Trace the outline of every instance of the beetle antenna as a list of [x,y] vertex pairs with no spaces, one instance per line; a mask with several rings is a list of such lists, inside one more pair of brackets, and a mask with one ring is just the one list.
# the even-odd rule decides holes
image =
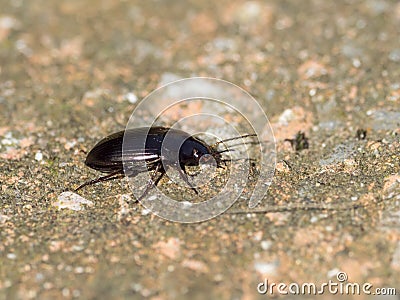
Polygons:
[[239,158],[237,159],[222,159],[219,161],[224,162],[229,162],[242,160],[257,161],[257,159],[249,158]]
[[244,145],[258,145],[262,143],[266,143],[265,142],[257,141],[246,141],[248,142],[239,143],[228,146],[231,147],[236,147]]
[[244,135],[236,137],[230,138],[223,140],[217,142],[212,145],[211,147],[214,147],[218,145],[219,144],[230,141],[239,139],[249,137],[255,137],[258,135],[256,134],[247,134],[245,135]]
[[214,154],[219,154],[232,151],[236,151],[234,149],[230,149],[228,148],[220,151],[216,151],[212,153]]
[[[227,148],[225,150],[217,151],[213,152],[216,154],[219,154],[230,151],[235,151],[235,150],[231,148],[245,145],[258,145],[262,143],[266,143],[269,141],[263,141],[265,142],[259,141],[249,141],[247,142],[239,143],[231,145]],[[215,148],[213,145],[212,148],[213,146],[215,150]]]

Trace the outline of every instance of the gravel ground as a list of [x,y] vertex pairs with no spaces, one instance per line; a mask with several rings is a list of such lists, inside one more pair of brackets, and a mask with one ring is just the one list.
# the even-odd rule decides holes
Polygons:
[[[348,282],[371,283],[374,288],[400,288],[400,5],[397,1],[217,1],[55,1],[0,0],[0,299],[142,299],[255,299],[268,297],[257,292],[257,285],[267,279],[271,283],[334,282],[339,271],[348,273]],[[259,206],[251,211],[242,200],[224,214],[207,222],[188,224],[170,222],[155,216],[134,201],[125,180],[90,186],[80,191],[84,203],[60,203],[59,195],[98,175],[83,164],[86,154],[97,141],[111,133],[123,129],[139,100],[164,83],[191,76],[208,76],[228,80],[240,86],[256,98],[268,115],[276,138],[277,166],[273,183]],[[160,183],[164,191],[184,201],[192,196],[190,190],[179,189],[165,179]],[[301,129],[308,139],[308,147],[296,147],[284,139],[293,139]],[[374,299],[399,299],[393,296]],[[326,292],[323,299],[332,299]]]

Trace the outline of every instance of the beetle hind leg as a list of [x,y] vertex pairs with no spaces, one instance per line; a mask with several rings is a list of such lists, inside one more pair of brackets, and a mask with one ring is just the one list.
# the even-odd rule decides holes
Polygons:
[[75,192],[83,188],[83,187],[95,184],[99,182],[109,181],[110,180],[119,179],[124,177],[124,175],[123,171],[119,170],[118,170],[107,175],[84,183],[77,188],[76,187]]
[[[138,198],[138,202],[139,201],[144,198],[153,187],[156,186],[165,174],[165,170],[163,168],[161,163],[158,163],[155,168],[153,173],[146,186],[145,190],[142,195]],[[158,175],[159,171],[161,173]]]

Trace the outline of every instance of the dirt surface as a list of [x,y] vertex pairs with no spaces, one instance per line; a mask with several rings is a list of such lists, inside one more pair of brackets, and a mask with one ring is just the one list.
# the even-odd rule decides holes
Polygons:
[[[348,282],[371,283],[374,288],[400,288],[400,5],[397,1],[120,1],[0,1],[0,299],[141,299],[260,299],[268,297],[257,292],[257,285],[265,279],[274,283],[337,282],[336,275],[340,270],[348,274]],[[228,80],[242,87],[257,99],[269,117],[277,142],[277,166],[273,183],[259,206],[252,211],[246,207],[246,195],[226,213],[209,221],[196,224],[173,223],[154,216],[133,200],[126,181],[115,181],[88,187],[80,192],[87,202],[74,206],[60,204],[58,197],[63,191],[71,191],[81,183],[100,174],[84,166],[85,155],[99,139],[124,128],[137,102],[163,83],[190,76],[208,76]],[[165,191],[183,200],[191,198],[190,190],[178,190],[164,180],[161,185]],[[295,151],[290,141],[300,129],[306,133],[309,145]],[[324,298],[332,299],[327,291]]]

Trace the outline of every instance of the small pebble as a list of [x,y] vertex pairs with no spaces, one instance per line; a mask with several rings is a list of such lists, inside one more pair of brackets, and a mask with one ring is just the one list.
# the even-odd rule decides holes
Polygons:
[[132,104],[136,103],[138,99],[136,95],[134,93],[130,92],[124,95],[124,99],[131,103]]
[[78,211],[82,210],[85,208],[81,205],[93,206],[94,204],[92,201],[88,200],[77,194],[72,192],[67,191],[62,193],[58,196],[58,201],[53,204],[55,206],[59,208],[59,209],[63,209],[66,208],[71,210]]
[[72,296],[76,298],[80,297],[81,293],[79,290],[73,290],[72,295],[74,295]]
[[141,213],[143,216],[147,215],[152,212],[150,211],[152,210],[147,209],[143,209]]
[[19,26],[19,22],[14,18],[10,16],[3,16],[1,17],[0,18],[0,29],[6,30],[16,28]]
[[3,136],[5,137],[1,140],[1,144],[7,146],[13,146],[18,144],[20,142],[12,136],[12,132],[8,132]]
[[71,296],[70,295],[70,290],[67,288],[63,288],[62,291],[62,296],[67,297]]
[[151,201],[158,199],[157,198],[157,196],[155,195],[153,195],[149,197],[148,200]]
[[35,160],[38,161],[42,161],[43,159],[43,155],[40,151],[36,153],[35,156]]
[[261,247],[263,250],[267,250],[270,249],[271,245],[272,247],[272,242],[270,241],[265,241],[265,240],[261,242]]
[[167,268],[168,272],[173,272],[175,270],[175,266],[173,265],[169,265]]
[[84,272],[84,268],[80,266],[79,266],[75,268],[74,272],[77,274],[82,274]]
[[192,206],[193,204],[193,203],[186,201],[182,201],[183,207],[184,208],[188,208]]
[[395,49],[391,51],[389,55],[389,59],[394,62],[400,62],[400,49]]
[[327,274],[328,279],[329,278],[332,278],[336,276],[339,271],[340,273],[340,270],[336,268],[329,270]]
[[7,258],[11,260],[15,260],[16,258],[16,254],[12,253],[8,253],[7,256]]
[[10,219],[11,218],[6,215],[4,215],[0,214],[0,224],[3,223],[7,222],[6,221]]
[[277,267],[276,263],[262,262],[255,262],[254,265],[255,270],[261,274],[266,275],[274,275],[276,272]]

